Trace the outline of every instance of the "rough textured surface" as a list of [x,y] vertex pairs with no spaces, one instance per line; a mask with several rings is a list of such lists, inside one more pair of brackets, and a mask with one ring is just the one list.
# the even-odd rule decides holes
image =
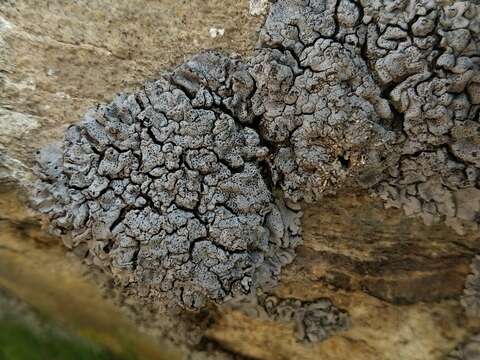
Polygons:
[[[272,167],[274,181],[283,189],[288,197],[295,201],[305,200],[311,202],[320,199],[323,194],[334,192],[341,187],[345,179],[356,174],[360,168],[377,161],[378,155],[383,145],[393,141],[395,135],[384,128],[381,123],[393,118],[388,103],[380,95],[380,88],[376,85],[360,52],[360,47],[356,47],[341,40],[334,19],[329,15],[328,4],[320,3],[309,6],[307,1],[281,1],[272,5],[271,11],[260,34],[260,43],[265,49],[255,54],[252,60],[252,74],[256,81],[257,90],[252,98],[252,110],[260,119],[261,134],[276,149]],[[359,20],[355,17],[349,20],[353,26]]]
[[447,360],[474,360],[480,358],[480,335],[477,335],[470,338],[464,343],[460,345],[453,351],[448,355]]
[[363,10],[368,18],[379,19],[378,25],[371,21],[366,25],[367,37],[365,52],[370,65],[394,108],[403,135],[399,141],[395,155],[384,162],[385,168],[384,175],[375,180],[368,174],[369,180],[378,184],[375,190],[388,206],[403,208],[408,215],[420,216],[427,224],[444,220],[459,233],[465,233],[469,226],[478,231],[478,214],[480,207],[477,152],[478,148],[479,104],[478,94],[479,80],[479,41],[480,31],[478,24],[480,7],[472,2],[439,3],[432,1],[420,2],[406,2],[401,6],[371,7]]
[[[437,54],[451,51],[446,45],[470,36],[470,48],[477,45],[476,2],[321,2],[277,1],[269,19],[272,35],[282,35],[269,47],[263,30],[259,49],[250,60],[244,58],[250,77],[276,85],[270,89],[255,83],[254,92],[269,100],[271,114],[253,115],[252,97],[241,98],[231,110],[224,106],[220,112],[231,112],[240,125],[254,128],[261,138],[277,132],[268,127],[274,116],[280,125],[289,123],[284,112],[278,117],[277,94],[285,90],[275,81],[275,73],[285,77],[282,66],[286,64],[295,79],[310,69],[302,69],[297,39],[301,38],[307,48],[331,41],[336,52],[323,53],[321,47],[313,57],[345,59],[355,73],[338,75],[336,70],[329,74],[345,93],[355,98],[368,111],[357,114],[372,120],[362,149],[335,137],[364,129],[343,118],[331,132],[336,144],[306,127],[300,140],[310,141],[312,148],[328,151],[322,160],[322,168],[314,169],[296,155],[310,156],[307,148],[293,149],[287,154],[293,161],[291,168],[303,175],[294,184],[291,173],[283,169],[294,189],[288,187],[274,156],[280,148],[290,148],[289,144],[262,140],[261,145],[270,149],[264,174],[277,174],[273,185],[283,187],[288,194],[318,201],[314,205],[304,204],[304,245],[298,248],[296,260],[284,269],[279,286],[274,289],[276,297],[307,302],[324,297],[349,314],[351,325],[347,331],[336,332],[324,341],[306,344],[298,340],[294,324],[261,319],[225,308],[202,321],[208,329],[187,332],[189,339],[205,336],[198,346],[206,350],[205,341],[213,340],[220,348],[255,358],[342,359],[443,359],[459,344],[463,344],[479,330],[478,318],[466,316],[459,302],[471,260],[479,247],[477,210],[478,168],[472,156],[478,146],[473,132],[478,121],[478,109],[472,101],[476,92],[448,86],[448,96],[467,95],[470,117],[462,123],[461,116],[447,111],[447,118],[463,126],[446,132],[436,129],[431,112],[427,114],[430,90],[421,85],[433,79],[453,77],[453,68],[447,71]],[[60,137],[61,126],[79,118],[85,107],[103,99],[118,89],[131,89],[133,75],[136,85],[151,74],[143,60],[146,53],[156,54],[151,59],[163,61],[164,51],[171,64],[179,61],[184,52],[196,52],[195,35],[185,43],[173,40],[151,48],[141,44],[166,37],[150,33],[148,17],[136,18],[132,25],[141,35],[142,42],[109,42],[110,35],[100,36],[90,26],[89,43],[97,47],[106,46],[114,55],[121,49],[135,49],[135,55],[125,68],[142,69],[134,72],[119,71],[119,63],[105,52],[84,49],[81,34],[71,30],[69,19],[75,24],[75,9],[63,12],[47,6],[26,14],[24,1],[17,0],[23,16],[13,16],[8,4],[0,6],[8,25],[2,27],[6,48],[1,52],[17,65],[2,73],[9,81],[2,83],[18,90],[2,93],[4,103],[12,105],[2,116],[8,130],[0,140],[9,149],[1,170],[14,183],[19,179],[28,179],[30,155],[33,147]],[[186,16],[188,25],[184,32],[173,25],[172,34],[208,34],[208,28],[225,28],[225,35],[208,44],[202,41],[200,47],[219,46],[244,53],[253,28],[234,12],[241,8],[248,12],[247,2],[215,7],[216,1],[194,3],[197,10]],[[138,322],[161,336],[175,337],[162,320],[154,321],[159,311],[151,302],[136,302],[134,288],[121,287],[123,308],[130,308]],[[0,203],[3,219],[13,219],[22,232],[37,239],[48,238],[39,230],[37,221],[28,211],[10,211],[12,203],[19,204],[12,190],[2,185]],[[65,22],[58,32],[59,37],[71,36],[85,51],[51,42],[45,47],[34,45],[46,39],[24,37],[25,33],[49,34],[52,26],[31,15],[40,11],[61,14]],[[392,117],[385,116],[373,99],[364,99],[347,81],[358,83],[357,75],[364,76],[363,64],[381,99],[388,101]],[[84,95],[89,88],[100,96],[85,102],[80,98],[68,98],[59,106],[44,90],[54,90],[53,83]],[[125,18],[120,1],[109,8],[95,8],[100,17],[88,15],[83,24],[99,24],[100,29],[113,18]],[[59,71],[57,76],[43,76],[30,53],[32,46],[39,53],[56,54],[52,62]],[[403,84],[401,101],[417,96],[422,104],[420,116],[402,110],[394,91],[398,84]],[[431,77],[412,86],[406,81],[413,74],[423,73],[423,68],[413,61],[416,50],[404,47],[410,42],[418,49]],[[188,12],[189,5],[180,1],[171,6],[166,2],[159,7],[176,25],[179,20],[170,9]],[[479,55],[468,55],[474,65],[466,73],[466,88],[475,88]],[[152,4],[138,0],[129,14],[156,11]],[[368,198],[356,185],[356,180],[373,195],[380,195],[391,207],[383,210],[381,201]],[[262,57],[280,63],[270,70],[257,67]],[[306,111],[291,117],[302,128],[305,115],[315,115]],[[315,182],[315,177],[324,173],[338,184]],[[154,28],[164,29],[165,16],[157,14]],[[335,84],[316,78],[316,83],[337,92]],[[214,20],[228,17],[238,31]],[[345,148],[353,158],[365,158],[364,162],[352,161],[341,154]],[[409,153],[408,137],[421,144]],[[449,17],[457,19],[456,30],[445,25]],[[22,134],[9,123],[26,124]],[[178,316],[174,322],[180,328],[184,326],[185,318]],[[73,59],[67,54],[74,49],[77,57],[74,62],[58,59]],[[431,36],[434,40],[433,49],[423,48]],[[115,32],[125,28],[117,24],[105,29]],[[443,92],[432,85],[432,98]],[[328,109],[339,110],[329,98]],[[383,59],[390,53],[395,54],[395,61]],[[429,226],[409,217],[422,217]],[[187,318],[187,323],[198,324],[199,319]],[[375,49],[376,56],[367,55],[367,49]],[[446,228],[444,218],[458,233]],[[447,40],[458,32],[467,35]],[[72,279],[83,276],[72,270]],[[321,90],[311,87],[312,96]],[[316,115],[324,127],[324,117]],[[290,137],[297,129],[287,129]],[[33,117],[21,116],[28,110]],[[34,258],[36,251],[24,255]],[[460,138],[462,145],[452,147]],[[426,23],[426,31],[418,31]],[[437,100],[446,105],[448,99]],[[323,73],[317,68],[312,73]]]
[[279,1],[273,5],[260,36],[260,45],[271,49],[255,55],[253,62],[258,64],[256,93],[252,99],[254,112],[261,117],[260,124],[263,136],[276,145],[277,156],[274,160],[275,178],[290,198],[310,201],[318,199],[323,192],[337,190],[346,176],[355,177],[360,184],[385,200],[387,206],[403,208],[408,215],[420,216],[428,224],[444,220],[462,234],[470,227],[478,228],[480,205],[480,191],[478,187],[478,173],[479,81],[479,6],[471,2],[448,3],[404,1],[383,4],[372,1],[355,2],[337,1]]
[[234,118],[243,119],[245,113],[236,97],[249,96],[237,90],[248,77],[242,64],[216,53],[207,53],[195,57],[172,73],[145,85],[144,90],[134,95],[120,95],[110,104],[100,106],[86,115],[82,123],[68,128],[62,150],[50,146],[38,151],[40,177],[36,206],[51,219],[51,223],[58,235],[64,235],[66,245],[82,257],[87,257],[94,263],[113,272],[125,287],[139,285],[141,294],[155,298],[161,291],[176,299],[183,307],[197,309],[205,305],[205,297],[220,302],[238,294],[249,294],[258,285],[274,285],[282,267],[293,258],[292,249],[300,242],[299,217],[284,206],[278,206],[262,176],[259,163],[267,158],[268,149],[261,146],[258,134],[252,128],[244,127]]
[[480,256],[476,255],[472,261],[471,268],[471,272],[466,279],[464,292],[463,296],[461,300],[466,312],[469,316],[476,317],[480,317]]
[[[460,233],[465,222],[476,228],[480,203],[475,156],[477,149],[478,106],[475,93],[478,75],[476,5],[468,3],[445,6],[423,2],[413,9],[392,7],[378,9],[374,3],[281,1],[274,3],[260,35],[260,48],[247,63],[215,53],[200,54],[159,80],[146,84],[143,92],[123,96],[87,115],[82,125],[68,129],[62,155],[46,147],[39,160],[43,176],[38,199],[40,209],[50,217],[61,234],[74,233],[68,245],[116,273],[125,268],[135,275],[125,280],[147,286],[146,293],[154,296],[152,286],[176,296],[185,307],[198,308],[204,304],[203,295],[220,302],[231,295],[250,292],[257,285],[275,283],[281,266],[291,261],[292,249],[299,243],[297,224],[290,224],[275,205],[264,177],[268,169],[274,186],[281,188],[289,201],[317,201],[326,193],[335,193],[348,180],[356,179],[386,201],[387,206],[402,207],[408,215],[419,215],[429,225],[442,217]],[[463,29],[474,36],[460,47],[456,29]]]
[[269,319],[276,322],[288,324],[293,324],[295,329],[295,336],[299,341],[306,342],[316,342],[325,340],[336,333],[348,330],[350,326],[350,319],[347,313],[338,308],[327,298],[316,299],[309,301],[304,301],[293,298],[280,298],[274,295],[261,293],[257,296],[243,299],[236,303],[232,302],[230,307],[252,317],[259,319]]

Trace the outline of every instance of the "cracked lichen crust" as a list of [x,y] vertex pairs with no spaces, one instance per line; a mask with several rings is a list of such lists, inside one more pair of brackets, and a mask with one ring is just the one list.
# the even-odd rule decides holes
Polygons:
[[146,83],[144,89],[133,95],[120,95],[108,105],[101,105],[87,114],[81,123],[72,126],[67,130],[63,144],[57,148],[51,146],[39,151],[40,182],[36,199],[40,210],[50,217],[53,228],[64,237],[64,242],[78,254],[111,271],[124,286],[139,286],[145,295],[167,294],[185,308],[201,308],[207,299],[222,302],[234,295],[249,293],[257,286],[274,285],[282,266],[293,258],[293,249],[300,241],[299,214],[285,206],[280,198],[275,200],[262,174],[261,162],[265,160],[269,152],[254,129],[242,124],[249,123],[249,114],[243,109],[243,82],[252,82],[240,63],[217,53],[206,53],[198,56],[156,81]]
[[265,48],[257,53],[251,61],[251,73],[257,83],[257,89],[252,99],[254,113],[261,118],[259,126],[262,136],[271,144],[275,152],[272,165],[274,180],[291,200],[317,201],[326,193],[334,193],[348,178],[354,178],[359,169],[376,160],[381,149],[395,138],[395,134],[381,125],[393,118],[387,100],[383,99],[380,91],[361,56],[358,48],[334,37],[335,22],[331,20],[326,9],[307,6],[301,2],[278,2],[272,5],[272,10],[260,37],[260,42]]
[[471,2],[404,1],[389,3],[383,6],[370,5],[364,8],[364,21],[366,28],[367,39],[364,53],[376,79],[392,106],[400,134],[394,155],[390,155],[376,170],[383,169],[382,175],[375,175],[375,169],[364,177],[368,186],[375,183],[373,192],[385,200],[388,206],[403,208],[408,215],[420,216],[427,225],[443,220],[461,234],[469,230],[478,231],[480,204],[479,175],[480,140],[479,136],[480,76],[479,20],[480,16],[480,6]]
[[318,200],[324,192],[335,192],[349,177],[357,180],[360,185],[385,200],[386,206],[401,208],[409,215],[420,217],[428,224],[444,220],[457,231],[477,230],[480,219],[479,161],[480,153],[479,123],[480,89],[479,5],[469,1],[458,2],[429,0],[415,1],[285,0],[274,3],[260,35],[259,45],[262,49],[254,56],[252,76],[257,80],[257,90],[252,99],[255,105],[253,111],[260,115],[260,133],[274,146],[273,172],[275,182],[294,200]]

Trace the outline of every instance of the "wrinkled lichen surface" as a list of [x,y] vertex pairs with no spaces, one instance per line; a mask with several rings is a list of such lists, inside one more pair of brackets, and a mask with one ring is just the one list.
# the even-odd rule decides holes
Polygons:
[[261,140],[256,131],[238,121],[244,113],[236,98],[242,96],[242,80],[249,78],[242,65],[219,54],[210,53],[198,56],[174,72],[146,85],[144,90],[134,95],[120,95],[110,105],[102,105],[86,115],[82,123],[68,128],[62,152],[53,146],[39,151],[45,181],[40,184],[39,191],[45,195],[39,207],[52,218],[52,225],[62,234],[68,234],[65,240],[80,256],[88,256],[95,263],[110,270],[125,284],[134,283],[152,297],[156,291],[166,293],[187,308],[201,308],[206,297],[220,302],[234,295],[251,292],[252,283],[265,285],[274,284],[281,266],[293,258],[292,248],[299,243],[298,214],[284,206],[282,200],[275,200],[266,182],[260,165],[268,155],[268,149],[260,144]]
[[250,59],[242,60],[212,52],[198,55],[133,95],[119,95],[110,105],[100,105],[67,131],[63,144],[39,151],[40,177],[35,198],[39,209],[50,218],[52,226],[77,254],[112,272],[124,286],[136,287],[140,296],[167,296],[186,308],[202,308],[207,298],[218,302],[276,284],[282,267],[293,259],[295,247],[301,242],[300,202],[320,201],[323,195],[337,192],[344,185],[364,187],[373,195],[384,199],[386,206],[402,208],[409,215],[420,217],[428,224],[444,220],[457,231],[478,230],[480,207],[479,171],[480,45],[480,6],[472,2],[441,3],[434,1],[279,1],[273,3],[259,38],[259,46]]
[[255,296],[245,297],[237,301],[233,301],[229,303],[230,307],[254,318],[269,320],[294,326],[296,339],[304,343],[322,341],[338,332],[348,330],[351,322],[349,315],[344,310],[337,308],[328,298],[321,298],[310,301],[303,301],[293,298],[280,298],[277,296],[260,292]]

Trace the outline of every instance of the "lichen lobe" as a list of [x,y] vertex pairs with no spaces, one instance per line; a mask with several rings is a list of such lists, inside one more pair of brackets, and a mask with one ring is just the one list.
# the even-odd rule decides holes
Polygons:
[[[149,294],[164,293],[186,308],[201,308],[207,298],[220,302],[238,294],[250,293],[256,285],[274,283],[281,266],[292,259],[292,248],[299,243],[298,215],[288,216],[292,210],[277,204],[261,173],[260,162],[264,161],[270,151],[260,144],[260,137],[254,129],[243,125],[248,122],[237,98],[242,96],[239,83],[248,76],[237,63],[219,54],[209,53],[199,56],[158,80],[146,84],[144,89],[134,95],[120,95],[110,104],[100,106],[86,115],[83,122],[69,127],[61,150],[43,149],[39,154],[43,180],[39,185],[39,204],[41,211],[48,214],[55,229],[64,236],[67,245],[96,264],[111,271],[124,285],[146,287]],[[294,221],[289,228],[286,221]]]

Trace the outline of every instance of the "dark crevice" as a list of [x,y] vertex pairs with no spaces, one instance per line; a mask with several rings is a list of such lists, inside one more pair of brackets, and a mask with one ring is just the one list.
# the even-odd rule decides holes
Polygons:
[[342,168],[347,169],[350,167],[350,160],[346,158],[342,155],[339,155],[337,158],[337,159],[340,163],[342,167]]

